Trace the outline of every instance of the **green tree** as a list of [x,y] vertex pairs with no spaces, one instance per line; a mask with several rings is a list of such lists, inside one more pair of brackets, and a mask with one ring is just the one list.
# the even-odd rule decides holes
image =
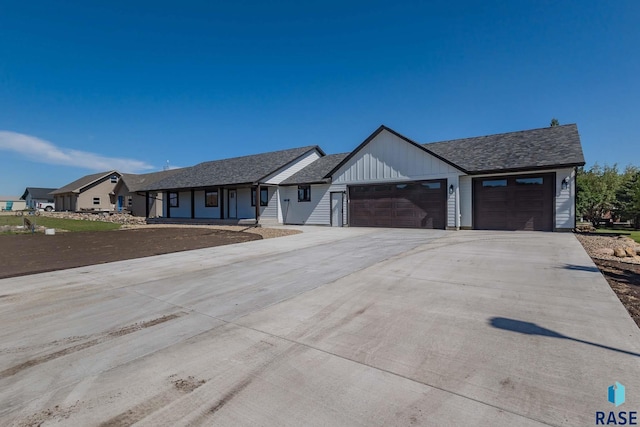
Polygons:
[[554,116],[554,119],[553,117],[550,123],[550,127],[559,126],[560,124],[558,120]]
[[596,226],[601,219],[608,213],[612,213],[617,208],[617,201],[616,197],[621,181],[621,177],[618,172],[617,165],[600,167],[596,162],[588,171],[583,168],[579,168],[576,179],[577,193],[576,207],[578,215],[591,222]]
[[636,229],[640,228],[640,170],[634,166],[627,166],[620,179],[620,185],[616,193],[616,213],[623,221],[632,220]]

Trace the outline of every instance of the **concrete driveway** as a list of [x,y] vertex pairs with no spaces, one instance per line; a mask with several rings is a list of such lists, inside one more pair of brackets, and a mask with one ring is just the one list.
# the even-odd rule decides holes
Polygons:
[[[166,425],[380,425],[488,425],[495,426],[560,425],[595,425],[596,411],[640,411],[640,332],[572,234],[536,233],[308,228],[300,235],[29,276],[0,280],[0,424],[6,425]],[[616,381],[626,385],[626,403],[618,408],[607,402],[607,388]]]

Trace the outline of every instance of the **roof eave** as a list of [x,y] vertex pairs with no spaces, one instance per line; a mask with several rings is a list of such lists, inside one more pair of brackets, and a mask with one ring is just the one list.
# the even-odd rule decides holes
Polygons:
[[482,175],[500,173],[510,173],[532,171],[536,171],[552,169],[569,168],[569,167],[584,166],[586,162],[578,162],[558,164],[535,166],[512,168],[492,169],[473,171],[468,172],[469,175]]

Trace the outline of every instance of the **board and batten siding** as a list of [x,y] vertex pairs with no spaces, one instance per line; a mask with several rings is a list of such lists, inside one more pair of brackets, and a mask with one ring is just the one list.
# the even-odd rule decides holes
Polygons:
[[280,183],[305,167],[312,163],[320,157],[320,155],[317,150],[313,150],[296,160],[296,161],[286,165],[263,180],[261,182],[268,184],[272,184],[276,185]]
[[389,132],[385,130],[380,133],[365,146],[356,153],[349,161],[333,174],[332,180],[334,184],[370,183],[415,180],[439,179],[456,176],[462,172],[459,170]]

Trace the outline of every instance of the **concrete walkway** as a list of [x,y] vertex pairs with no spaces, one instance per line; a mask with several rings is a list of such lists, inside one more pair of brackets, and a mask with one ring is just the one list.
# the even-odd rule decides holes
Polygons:
[[[305,234],[10,279],[0,281],[0,424],[111,425],[333,425],[493,425],[595,425],[595,411],[640,410],[640,332],[575,238],[571,234],[309,228]],[[617,408],[607,402],[607,388],[617,380],[627,387],[627,403]]]

